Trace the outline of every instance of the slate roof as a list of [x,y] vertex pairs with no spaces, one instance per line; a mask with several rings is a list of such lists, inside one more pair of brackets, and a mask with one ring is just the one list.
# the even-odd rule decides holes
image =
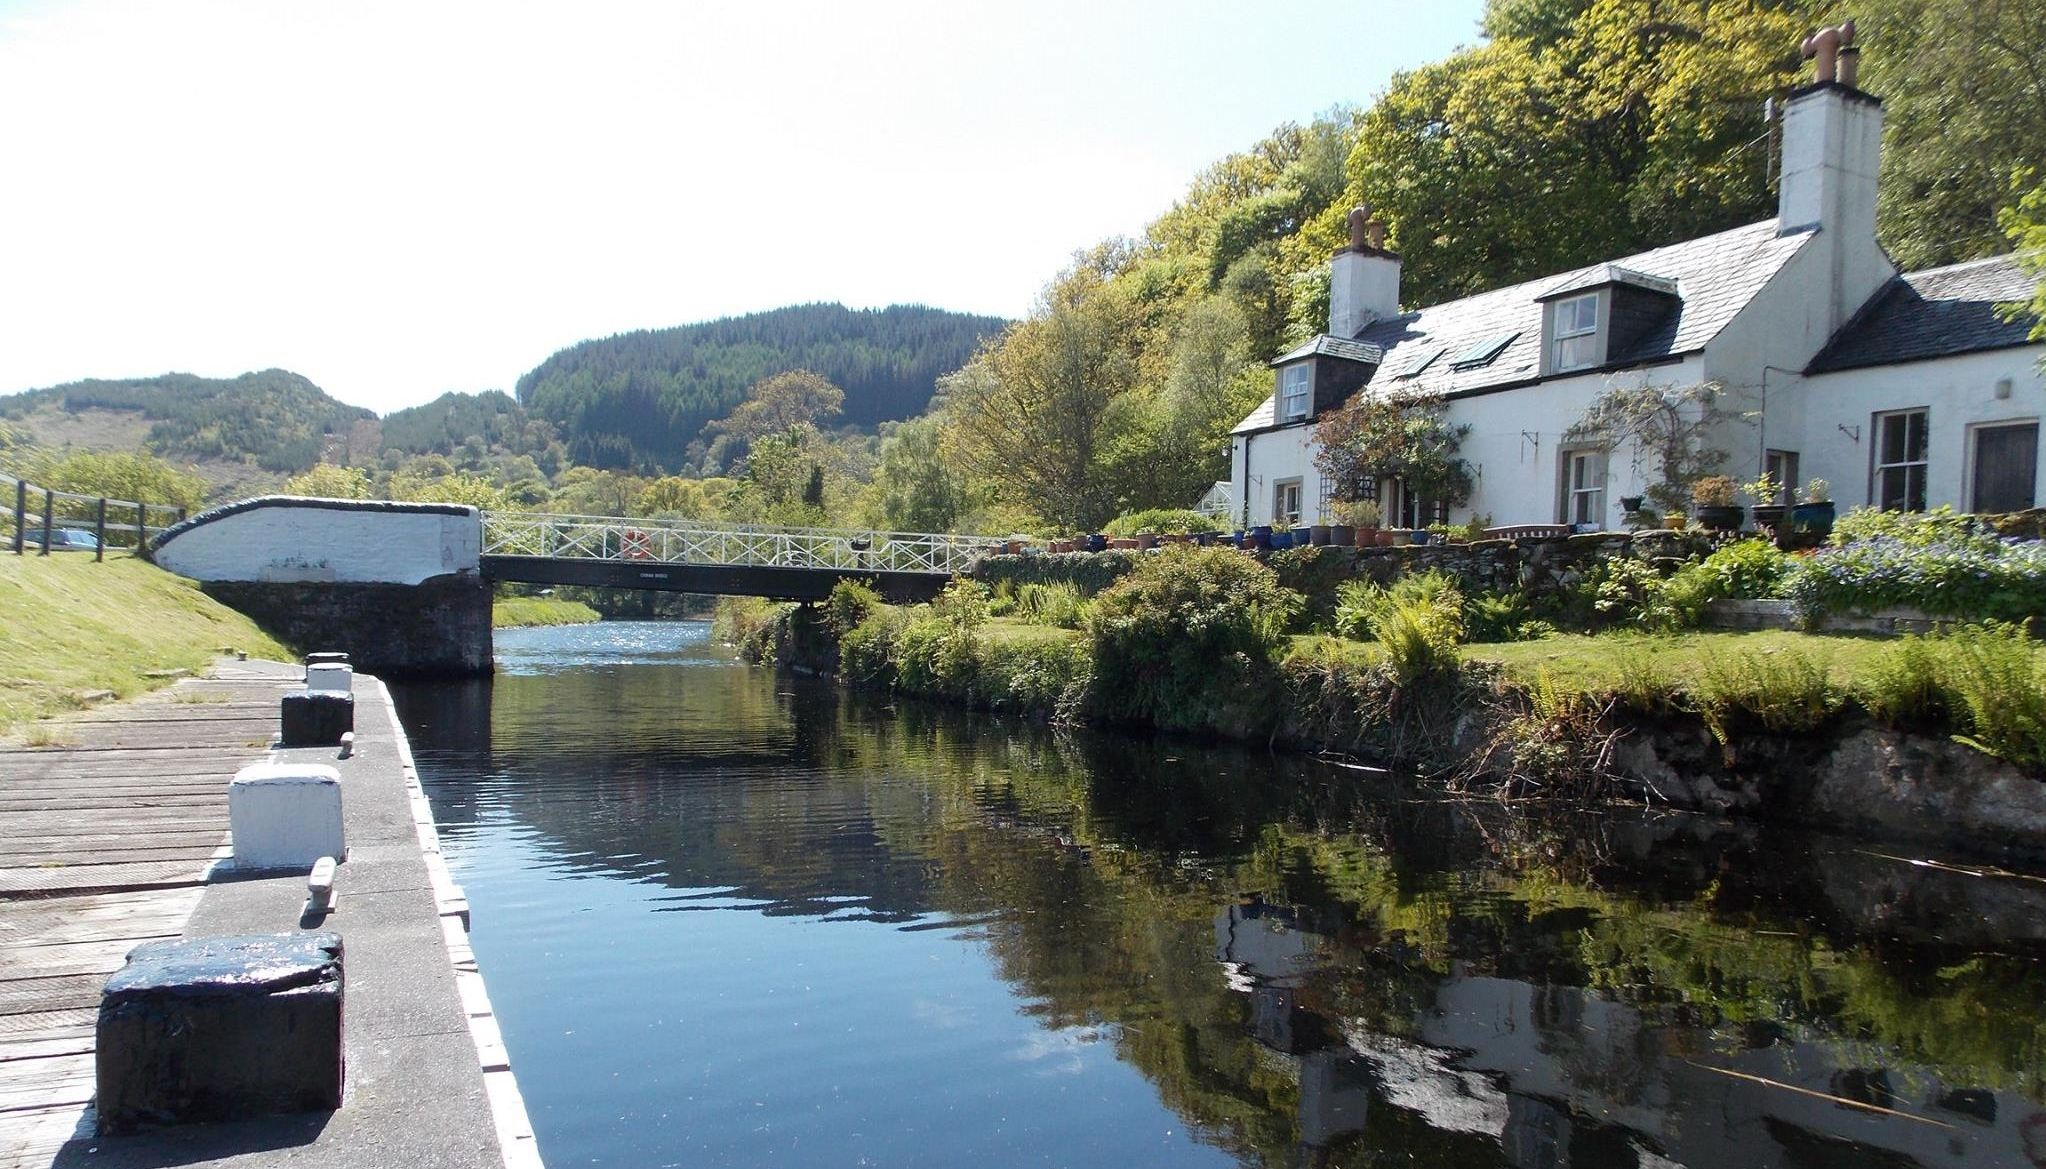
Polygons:
[[[1810,228],[1779,235],[1777,220],[1772,219],[1422,309],[1371,324],[1355,340],[1381,346],[1384,355],[1373,388],[1457,396],[1534,381],[1540,377],[1544,297],[1621,269],[1660,282],[1674,280],[1679,301],[1669,319],[1641,339],[1629,352],[1612,354],[1603,369],[1632,366],[1700,351],[1815,234]],[[1515,335],[1496,358],[1482,365],[1458,369],[1451,359],[1479,342],[1508,334]],[[1269,398],[1233,429],[1234,434],[1273,428],[1276,406]],[[1448,350],[1415,376],[1401,376],[1435,351]],[[1562,376],[1577,377],[1599,370],[1579,370]]]
[[1546,301],[1568,294],[1612,284],[1625,284],[1668,295],[1676,295],[1678,291],[1677,280],[1642,273],[1615,263],[1604,263],[1583,270],[1546,291],[1538,299]]
[[1267,366],[1275,367],[1313,356],[1329,356],[1374,365],[1382,362],[1383,352],[1380,346],[1369,344],[1322,333],[1300,346],[1270,361]]
[[1865,306],[1813,361],[1808,372],[1819,373],[1948,356],[2027,344],[2034,318],[2007,319],[2001,305],[2031,300],[2038,283],[2015,256],[2007,255],[1896,276]]

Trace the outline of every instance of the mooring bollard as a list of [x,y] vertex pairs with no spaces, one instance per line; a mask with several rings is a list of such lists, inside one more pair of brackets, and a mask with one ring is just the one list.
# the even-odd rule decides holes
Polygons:
[[315,665],[332,664],[346,665],[350,664],[350,656],[347,652],[329,651],[322,651],[305,654],[304,664],[308,671]]
[[335,768],[313,764],[261,764],[243,768],[230,783],[228,794],[234,867],[249,870],[309,870],[323,857],[346,859],[340,780]]
[[129,952],[125,966],[106,981],[98,1011],[95,1042],[97,1131],[104,1136],[151,1126],[238,1119],[276,1113],[333,1110],[342,1104],[344,1081],[342,939],[331,931],[171,940],[146,943]]
[[305,685],[307,691],[352,693],[352,668],[344,663],[319,663],[307,665]]
[[344,734],[354,731],[354,699],[352,693],[334,690],[307,690],[285,694],[281,699],[280,716],[280,738],[284,747],[339,746]]

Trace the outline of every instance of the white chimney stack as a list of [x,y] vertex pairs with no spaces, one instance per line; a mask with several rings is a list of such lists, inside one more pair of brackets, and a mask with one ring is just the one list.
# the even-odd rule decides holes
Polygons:
[[1399,315],[1400,258],[1384,248],[1385,224],[1370,217],[1369,208],[1361,206],[1349,212],[1350,245],[1335,252],[1331,264],[1329,336],[1352,339],[1376,321]]
[[1851,22],[1820,30],[1803,42],[1804,55],[1816,61],[1814,82],[1792,93],[1784,114],[1778,229],[1783,233],[1817,228],[1830,261],[1829,331],[1840,327],[1895,270],[1876,241],[1876,206],[1883,112],[1879,100],[1854,87],[1860,49],[1853,44],[1855,25]]

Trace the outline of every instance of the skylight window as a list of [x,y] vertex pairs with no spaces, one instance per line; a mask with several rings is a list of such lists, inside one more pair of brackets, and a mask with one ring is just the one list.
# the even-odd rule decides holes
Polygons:
[[1458,354],[1452,361],[1452,369],[1460,371],[1481,368],[1492,363],[1517,336],[1518,331],[1492,335],[1479,340]]
[[1438,346],[1429,350],[1395,376],[1395,380],[1409,380],[1418,376],[1430,367],[1448,351],[1446,346]]

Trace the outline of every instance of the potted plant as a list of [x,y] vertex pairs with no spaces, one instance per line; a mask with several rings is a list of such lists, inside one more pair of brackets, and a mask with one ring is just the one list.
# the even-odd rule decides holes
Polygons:
[[1136,532],[1136,547],[1141,550],[1149,550],[1158,546],[1159,542],[1159,533],[1149,529],[1144,529]]
[[1317,514],[1316,522],[1308,527],[1309,541],[1310,546],[1328,546],[1332,541],[1331,527],[1325,504]]
[[1686,529],[1690,520],[1682,507],[1672,509],[1662,517],[1662,526],[1668,531],[1682,531]]
[[1735,504],[1736,487],[1731,477],[1724,475],[1707,475],[1694,480],[1691,486],[1691,494],[1697,518],[1701,526],[1710,531],[1719,532],[1738,531],[1742,524],[1742,509]]
[[1282,529],[1281,525],[1255,525],[1250,530],[1248,547],[1258,550],[1266,550],[1274,546],[1275,527]]
[[1743,485],[1742,490],[1755,500],[1751,512],[1756,527],[1773,531],[1781,526],[1788,508],[1782,502],[1783,488],[1768,471],[1764,470],[1757,478]]
[[1619,501],[1625,513],[1637,513],[1642,511],[1645,497],[1640,495],[1620,497]]
[[1792,508],[1790,518],[1792,530],[1802,534],[1825,536],[1830,534],[1836,517],[1835,503],[1830,499],[1829,483],[1824,479],[1814,478],[1805,485],[1799,502]]
[[1341,523],[1337,529],[1338,534],[1346,527],[1351,534],[1351,541],[1357,546],[1362,547],[1375,545],[1382,520],[1382,512],[1379,504],[1373,500],[1355,500],[1339,505],[1338,517]]

